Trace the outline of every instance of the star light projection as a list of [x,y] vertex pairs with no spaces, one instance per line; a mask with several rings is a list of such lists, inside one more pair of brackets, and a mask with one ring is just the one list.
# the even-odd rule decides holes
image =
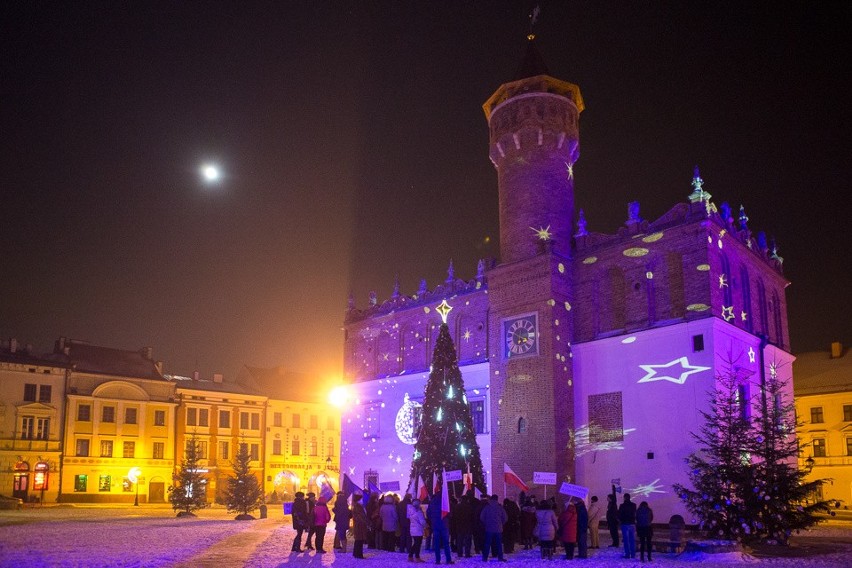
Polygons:
[[[571,439],[576,457],[578,458],[588,454],[600,451],[617,450],[624,450],[623,440],[613,441],[591,442],[590,429],[590,424],[584,424],[571,432]],[[636,431],[636,428],[624,428],[622,432],[624,438],[630,433]]]
[[538,239],[543,241],[547,241],[551,240],[553,235],[550,231],[550,224],[545,228],[539,228],[529,227],[536,235]]
[[[685,356],[674,360],[666,364],[654,365],[639,365],[647,374],[637,382],[642,383],[660,381],[668,381],[682,385],[690,375],[711,369],[708,367],[689,365],[688,358]],[[681,372],[677,372],[667,375],[668,371],[663,372],[667,374],[657,374],[662,370],[668,369],[673,367],[678,364]]]

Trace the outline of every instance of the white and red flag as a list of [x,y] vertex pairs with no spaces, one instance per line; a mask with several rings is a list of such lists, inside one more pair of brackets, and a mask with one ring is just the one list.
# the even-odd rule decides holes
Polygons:
[[465,490],[464,491],[466,494],[473,486],[473,481],[472,474],[470,470],[470,464],[468,461],[467,466],[467,472],[463,476],[463,482]]
[[418,474],[417,481],[417,488],[418,486],[417,495],[422,503],[426,502],[428,498],[428,489],[422,478]]
[[449,491],[446,470],[443,470],[442,483],[441,510],[442,519],[449,515],[450,511],[449,495]]
[[504,463],[504,483],[516,486],[520,488],[524,491],[529,491],[528,485],[522,481],[520,477],[512,471],[508,464]]

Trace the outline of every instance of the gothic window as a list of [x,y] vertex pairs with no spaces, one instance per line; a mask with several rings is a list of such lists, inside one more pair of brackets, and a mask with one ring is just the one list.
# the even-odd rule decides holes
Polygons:
[[763,334],[768,334],[768,326],[767,303],[765,287],[762,280],[757,280],[758,298],[758,327],[757,332]]
[[601,303],[604,310],[610,312],[609,322],[603,323],[601,332],[622,329],[626,326],[626,281],[622,270],[617,267],[612,267],[607,270],[607,286],[608,298],[604,296]]
[[524,433],[527,431],[527,422],[526,418],[522,417],[518,417],[517,427],[517,431],[519,434]]
[[747,331],[751,332],[753,327],[751,309],[752,309],[751,300],[750,281],[747,269],[744,265],[740,270],[740,281],[742,289],[741,290],[743,301],[742,311],[745,312],[745,320],[743,323]]
[[726,255],[721,255],[722,273],[724,280],[720,282],[723,299],[723,305],[728,307],[733,306],[732,284],[731,277],[730,265]]
[[772,305],[774,325],[775,343],[780,346],[783,346],[783,330],[781,314],[781,306],[779,296],[777,291],[773,291]]

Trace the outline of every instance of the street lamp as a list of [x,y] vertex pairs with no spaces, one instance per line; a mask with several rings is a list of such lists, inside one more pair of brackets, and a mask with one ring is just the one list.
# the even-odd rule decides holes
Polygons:
[[132,467],[128,473],[128,478],[135,486],[135,495],[134,506],[139,506],[139,479],[141,476],[141,469],[138,467]]
[[815,463],[815,461],[813,457],[809,457],[805,460],[805,464],[807,472],[810,473],[814,467]]
[[325,461],[326,461],[326,468],[327,470],[331,468],[332,462],[332,460],[330,456],[328,456]]

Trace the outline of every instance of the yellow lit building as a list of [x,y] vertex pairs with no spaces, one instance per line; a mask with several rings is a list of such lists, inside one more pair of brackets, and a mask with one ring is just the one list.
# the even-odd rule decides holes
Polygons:
[[266,473],[264,485],[267,502],[292,501],[295,491],[315,492],[318,496],[323,483],[326,479],[335,491],[340,488],[339,479],[340,410],[327,402],[329,385],[309,375],[287,372],[280,368],[259,368],[246,366],[239,375],[238,381],[268,395],[269,401],[266,410]]
[[59,493],[61,444],[61,436],[64,413],[65,381],[66,364],[63,356],[37,356],[26,346],[19,345],[15,338],[0,345],[0,495],[16,497],[25,501],[56,502]]
[[[59,338],[56,351],[67,355],[69,368],[67,381],[60,502],[88,502],[123,503],[165,502],[174,467],[175,413],[175,385],[162,377],[160,364],[153,361],[151,348],[129,351],[91,345],[84,342]],[[138,478],[130,473],[133,468],[138,468]]]
[[798,355],[794,365],[796,410],[799,421],[803,423],[799,433],[800,441],[807,445],[800,459],[800,466],[810,470],[809,479],[831,479],[822,488],[822,498],[840,500],[844,508],[852,508],[852,355],[838,343],[833,343],[829,352],[811,352]]
[[243,385],[224,381],[222,374],[215,374],[212,380],[203,380],[196,374],[193,378],[170,375],[169,379],[175,383],[178,405],[176,436],[177,466],[181,464],[188,441],[194,436],[201,449],[201,468],[208,481],[207,501],[222,503],[228,477],[233,475],[232,461],[241,444],[246,444],[252,458],[250,465],[258,480],[262,482],[265,465],[265,446],[267,397]]

